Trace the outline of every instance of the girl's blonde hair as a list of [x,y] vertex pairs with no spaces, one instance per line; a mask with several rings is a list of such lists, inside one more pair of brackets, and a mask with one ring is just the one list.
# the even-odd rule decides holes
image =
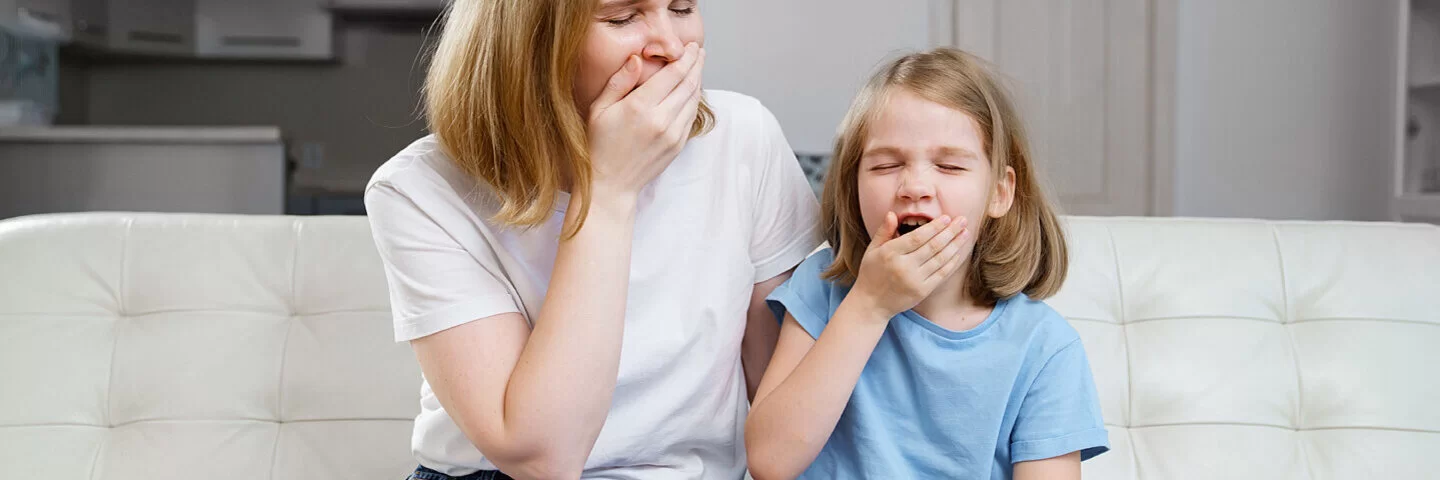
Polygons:
[[[579,54],[599,0],[466,0],[450,2],[443,18],[443,31],[435,47],[423,91],[429,129],[436,135],[457,166],[474,179],[492,186],[501,204],[494,220],[508,226],[533,227],[550,218],[558,192],[567,186],[580,201],[580,213],[565,225],[563,237],[571,237],[581,228],[590,204],[591,164],[585,124],[572,94]],[[703,100],[691,130],[692,138],[710,130],[715,115]]]
[[827,279],[853,284],[862,258],[871,240],[862,220],[857,191],[858,169],[870,126],[894,89],[902,88],[924,99],[968,114],[977,122],[994,175],[1001,175],[1008,166],[1015,170],[1014,202],[1010,210],[998,219],[971,219],[971,228],[978,233],[966,281],[969,296],[988,303],[1023,292],[1037,300],[1051,296],[1061,287],[1067,272],[1067,246],[1055,210],[1044,196],[1017,111],[991,67],[977,57],[960,50],[943,48],[902,57],[881,69],[858,94],[842,124],[825,185],[822,203],[822,229],[835,252],[835,261],[824,275]]

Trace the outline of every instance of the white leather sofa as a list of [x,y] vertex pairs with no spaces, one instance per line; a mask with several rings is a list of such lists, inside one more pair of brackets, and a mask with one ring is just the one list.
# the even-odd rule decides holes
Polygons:
[[[419,372],[407,345],[392,343],[384,279],[364,219],[134,214],[71,214],[0,221],[0,479],[401,479],[414,466],[408,450],[411,417],[417,412]],[[1094,371],[1114,450],[1084,465],[1087,479],[1291,478],[1298,479],[1428,478],[1440,476],[1440,236],[1440,228],[1418,225],[1201,220],[1069,218],[1073,268],[1063,293],[1051,301],[1082,334]]]

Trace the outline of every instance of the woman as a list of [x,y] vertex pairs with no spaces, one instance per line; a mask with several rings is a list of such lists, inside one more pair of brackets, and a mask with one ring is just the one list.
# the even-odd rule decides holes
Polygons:
[[695,0],[458,0],[449,9],[425,87],[431,135],[412,144],[378,169],[366,191],[367,210],[389,284],[397,340],[411,343],[426,379],[411,446],[420,464],[412,478],[739,478],[744,474],[743,427],[747,405],[774,347],[779,323],[762,301],[817,244],[818,205],[774,117],[752,97],[699,89],[704,60],[702,24]]

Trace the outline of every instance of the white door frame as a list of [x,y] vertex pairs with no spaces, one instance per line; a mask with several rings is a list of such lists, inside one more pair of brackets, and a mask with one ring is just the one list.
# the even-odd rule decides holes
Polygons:
[[[1178,0],[1147,0],[1149,4],[1149,69],[1147,109],[1148,113],[1148,157],[1149,163],[1147,216],[1171,216],[1174,212],[1175,184],[1175,119],[1177,60],[1177,24]],[[995,18],[994,2],[963,0],[932,0],[930,4],[932,44],[967,48],[984,57],[993,54],[992,38],[983,36],[970,39],[971,45],[961,45],[960,31],[991,28],[983,23]]]

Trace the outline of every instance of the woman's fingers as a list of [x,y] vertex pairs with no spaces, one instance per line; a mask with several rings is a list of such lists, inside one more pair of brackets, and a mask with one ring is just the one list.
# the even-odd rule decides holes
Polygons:
[[699,61],[699,44],[691,43],[686,46],[685,52],[682,57],[668,64],[627,96],[643,106],[653,106],[658,105],[668,97],[672,91],[681,85]]

